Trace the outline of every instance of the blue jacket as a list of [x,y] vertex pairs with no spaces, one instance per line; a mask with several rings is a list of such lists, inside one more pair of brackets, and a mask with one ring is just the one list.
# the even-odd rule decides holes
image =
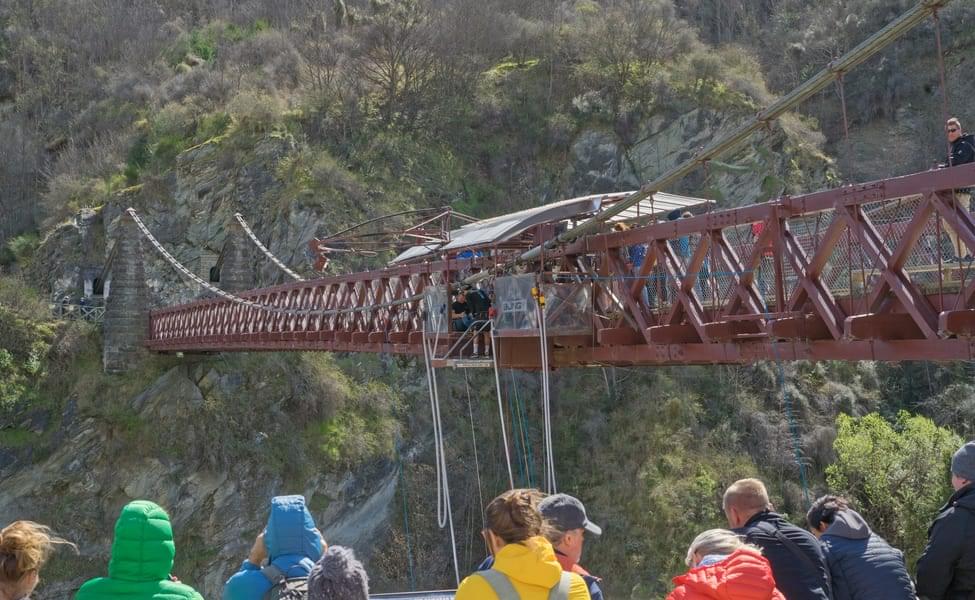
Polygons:
[[[272,499],[270,516],[263,534],[270,563],[276,566],[289,578],[307,577],[315,563],[322,556],[322,544],[321,537],[306,506],[303,495],[279,496]],[[270,580],[261,573],[260,567],[245,559],[239,571],[228,579],[224,587],[222,600],[261,600],[272,587]]]
[[869,600],[882,598],[886,600],[912,600],[916,598],[913,584],[906,568],[903,553],[890,545],[881,537],[872,532],[864,520],[857,512],[848,509],[837,513],[834,520],[823,534],[821,540],[830,570],[834,600]]
[[788,600],[827,600],[831,598],[829,570],[822,547],[817,539],[807,531],[793,525],[774,512],[764,511],[753,516],[737,533],[744,536],[747,542],[758,546],[771,565],[777,587]]

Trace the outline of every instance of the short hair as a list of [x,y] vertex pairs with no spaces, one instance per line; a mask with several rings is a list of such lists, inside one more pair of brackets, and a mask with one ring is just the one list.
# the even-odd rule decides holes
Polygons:
[[613,230],[617,232],[621,232],[628,231],[631,227],[626,223],[622,222],[618,222],[613,225]]
[[747,547],[760,552],[759,547],[746,544],[738,535],[728,529],[711,529],[701,533],[693,540],[688,549],[685,561],[688,566],[693,565],[694,554],[707,555],[728,555],[743,547]]
[[946,126],[954,125],[958,127],[960,129],[962,128],[961,124],[958,118],[954,117],[950,118],[946,121]]
[[687,211],[686,211],[682,213],[681,218],[689,218],[693,217],[693,214],[691,212]]
[[736,481],[725,491],[722,504],[724,508],[734,507],[741,510],[755,512],[767,509],[770,502],[766,488],[762,481],[754,478],[747,478]]
[[808,527],[818,529],[822,523],[831,524],[834,522],[837,513],[850,507],[846,499],[832,495],[825,495],[816,500],[809,509],[806,516]]

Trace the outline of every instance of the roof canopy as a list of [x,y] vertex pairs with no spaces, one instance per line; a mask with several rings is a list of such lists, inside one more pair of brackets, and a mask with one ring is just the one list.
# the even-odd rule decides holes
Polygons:
[[[634,191],[609,194],[591,195],[552,203],[471,223],[450,232],[450,241],[441,245],[420,245],[409,248],[393,259],[392,264],[398,264],[415,260],[440,252],[460,252],[479,249],[514,240],[533,227],[548,223],[571,222],[587,217],[613,205],[634,193]],[[681,211],[714,203],[707,199],[657,192],[652,196],[610,218],[609,222],[657,220],[676,210]]]

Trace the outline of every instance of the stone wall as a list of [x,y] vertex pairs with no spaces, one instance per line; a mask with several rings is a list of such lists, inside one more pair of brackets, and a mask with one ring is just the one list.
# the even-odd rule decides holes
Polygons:
[[117,249],[109,272],[111,283],[110,293],[106,299],[106,310],[103,329],[103,367],[107,373],[120,373],[129,370],[146,354],[143,344],[148,330],[148,308],[146,278],[141,233],[129,215],[123,214],[116,230]]

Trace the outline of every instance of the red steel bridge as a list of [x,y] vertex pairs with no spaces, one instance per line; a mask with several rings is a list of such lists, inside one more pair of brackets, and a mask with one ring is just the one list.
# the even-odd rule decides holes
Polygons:
[[[975,186],[975,163],[818,192],[730,210],[716,210],[674,221],[654,222],[625,231],[596,233],[542,251],[536,260],[520,265],[520,275],[504,269],[518,249],[496,244],[477,248],[468,259],[444,254],[380,270],[301,281],[242,292],[235,298],[208,299],[152,311],[146,345],[157,352],[269,351],[309,350],[423,355],[423,335],[432,336],[441,360],[448,360],[459,334],[449,329],[447,289],[463,279],[476,280],[495,294],[494,334],[498,361],[503,368],[540,368],[538,314],[544,315],[551,366],[745,363],[760,360],[947,360],[975,358],[975,266],[964,257],[975,254],[975,219],[952,190]],[[568,219],[539,223],[525,233],[530,243],[543,240]],[[633,246],[645,249],[643,264],[636,268],[627,260]],[[547,300],[539,312],[532,287]]]

